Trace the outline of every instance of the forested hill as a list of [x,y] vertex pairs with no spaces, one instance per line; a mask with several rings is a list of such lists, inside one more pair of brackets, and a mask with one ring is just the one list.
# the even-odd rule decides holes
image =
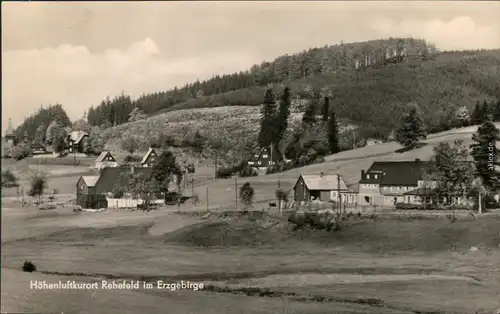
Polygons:
[[[283,55],[270,62],[263,62],[259,65],[255,65],[243,72],[224,75],[216,75],[212,78],[202,82],[198,81],[189,83],[180,88],[144,95],[132,102],[129,97],[122,95],[113,99],[103,100],[100,105],[88,111],[89,122],[95,125],[109,124],[113,125],[127,122],[128,114],[135,106],[139,106],[144,113],[149,115],[173,108],[183,107],[185,101],[191,101],[187,106],[193,107],[234,105],[259,105],[263,99],[262,87],[308,78],[324,74],[340,74],[344,71],[349,71],[364,65],[372,66],[383,63],[386,59],[405,54],[423,56],[437,52],[436,48],[422,40],[417,40],[411,39],[393,39],[335,45],[312,49],[291,55]],[[228,97],[213,98],[208,96],[222,95],[235,90],[240,90],[238,94],[224,95]]]
[[394,126],[404,105],[411,101],[417,102],[422,109],[426,122],[431,130],[438,130],[442,121],[447,121],[457,108],[465,104],[471,111],[477,101],[494,101],[499,99],[500,65],[500,50],[441,52],[423,40],[400,38],[330,46],[312,49],[292,55],[284,55],[271,62],[264,62],[244,72],[215,77],[203,82],[196,82],[168,91],[145,95],[134,101],[124,94],[112,100],[103,101],[101,105],[90,109],[88,115],[89,122],[94,125],[115,125],[127,122],[131,110],[137,106],[145,113],[150,115],[172,110],[237,105],[257,106],[262,103],[265,90],[273,86],[278,93],[285,84],[289,87],[293,96],[307,99],[316,98],[325,93],[332,96],[332,105],[336,110],[339,117],[351,120],[355,123],[378,129],[385,134]]

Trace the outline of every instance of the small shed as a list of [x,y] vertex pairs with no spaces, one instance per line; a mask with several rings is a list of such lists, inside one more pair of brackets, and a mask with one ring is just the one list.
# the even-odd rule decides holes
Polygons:
[[95,168],[97,169],[101,169],[109,167],[117,167],[117,163],[116,160],[109,151],[103,151],[97,158],[95,162]]
[[332,201],[337,200],[339,192],[344,193],[348,191],[348,189],[342,177],[336,174],[334,175],[326,175],[322,173],[317,175],[316,174],[300,175],[294,187],[294,201],[309,201],[314,200],[327,201]]

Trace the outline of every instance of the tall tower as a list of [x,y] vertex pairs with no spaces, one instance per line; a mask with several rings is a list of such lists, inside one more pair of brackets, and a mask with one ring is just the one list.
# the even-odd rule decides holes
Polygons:
[[8,127],[5,134],[5,139],[7,143],[14,145],[15,143],[15,137],[14,130],[12,126],[12,120],[10,117],[9,120]]

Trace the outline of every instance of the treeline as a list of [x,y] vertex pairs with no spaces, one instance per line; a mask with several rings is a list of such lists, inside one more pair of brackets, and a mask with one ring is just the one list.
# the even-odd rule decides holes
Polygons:
[[[389,63],[396,63],[409,56],[425,57],[438,51],[435,46],[424,41],[411,38],[386,39],[360,43],[342,44],[311,49],[291,55],[283,55],[270,62],[263,62],[259,65],[252,66],[249,70],[225,75],[216,75],[208,80],[189,83],[180,88],[175,88],[168,91],[145,94],[132,102],[128,96],[122,95],[111,100],[107,99],[102,101],[100,105],[89,111],[89,122],[93,125],[115,125],[127,122],[128,116],[134,107],[139,107],[143,113],[150,115],[155,114],[163,110],[173,109],[177,105],[196,100],[197,107],[206,106],[245,105],[261,105],[263,93],[270,84],[278,84],[324,74],[331,74],[350,69],[360,69],[379,66]],[[231,93],[226,97],[216,97],[225,93]],[[206,103],[200,106],[200,102]]]
[[31,143],[34,140],[38,137],[45,135],[46,131],[50,124],[56,121],[63,127],[67,127],[71,126],[71,122],[67,114],[60,103],[55,105],[50,105],[46,108],[42,107],[34,114],[28,117],[16,128],[15,132],[16,138],[20,141],[27,141]]

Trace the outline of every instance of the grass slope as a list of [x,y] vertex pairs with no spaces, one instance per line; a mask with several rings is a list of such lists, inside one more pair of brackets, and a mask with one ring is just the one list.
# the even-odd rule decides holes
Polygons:
[[[446,219],[425,221],[390,220],[352,221],[347,228],[335,233],[318,232],[295,234],[255,217],[217,217],[200,225],[200,217],[153,212],[151,216],[143,213],[110,211],[96,214],[70,214],[62,211],[51,217],[39,212],[34,213],[28,209],[11,210],[3,213],[9,224],[25,231],[12,238],[13,229],[2,229],[2,303],[4,311],[79,312],[133,313],[139,310],[135,304],[141,304],[141,313],[157,313],[165,303],[176,313],[383,313],[472,313],[481,308],[491,311],[497,306],[496,293],[499,287],[499,217],[486,217],[475,220],[460,219],[452,225]],[[29,289],[29,280],[45,280],[49,282],[60,280],[92,281],[104,276],[130,279],[203,282],[209,288],[204,291],[96,291],[39,291]],[[248,247],[238,240],[247,236],[248,228],[241,228],[242,224],[254,224],[258,222],[263,226],[252,231],[269,240],[266,245]],[[34,261],[40,272],[28,274],[17,271],[25,259]],[[205,234],[207,241],[202,244],[210,248],[192,248],[188,235]],[[228,247],[220,246],[221,231],[228,238],[237,238]],[[274,239],[279,233],[291,241],[278,243]],[[468,252],[468,245],[479,245],[480,252]],[[214,228],[214,223],[224,223],[226,229]],[[451,251],[452,243],[459,244]]]

